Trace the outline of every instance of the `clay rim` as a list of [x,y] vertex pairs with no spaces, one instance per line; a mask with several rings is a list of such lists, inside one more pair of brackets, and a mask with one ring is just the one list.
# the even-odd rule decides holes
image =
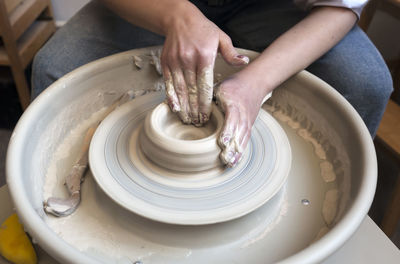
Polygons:
[[[159,132],[156,128],[157,127],[161,128],[157,121],[154,121],[154,117],[150,115],[147,116],[143,128],[147,137],[156,145],[162,149],[178,154],[185,155],[196,155],[200,153],[214,152],[216,151],[220,152],[220,149],[217,143],[217,137],[222,128],[223,124],[223,116],[217,106],[213,105],[212,118],[214,118],[217,124],[216,130],[210,135],[204,138],[193,140],[183,140],[174,138],[164,133]],[[157,107],[165,107],[161,105]],[[149,136],[149,135],[151,135],[151,140]]]

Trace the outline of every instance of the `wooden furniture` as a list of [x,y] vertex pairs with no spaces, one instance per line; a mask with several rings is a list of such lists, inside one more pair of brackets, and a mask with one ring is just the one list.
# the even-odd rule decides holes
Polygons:
[[[10,66],[16,86],[19,97],[23,110],[30,104],[30,91],[28,81],[25,76],[25,70],[32,60],[35,54],[40,48],[54,32],[56,28],[54,23],[50,0],[13,0],[14,2],[7,0],[0,0],[0,34],[2,41],[0,48],[0,65]],[[17,1],[18,5],[14,6]]]
[[23,0],[4,0],[4,1],[6,8],[7,12],[9,13],[13,11],[22,1]]
[[380,10],[389,14],[396,18],[400,18],[399,7],[400,9],[400,0],[370,0],[366,6],[365,7],[360,18],[359,25],[366,32],[372,20],[374,15],[377,10]]
[[[376,144],[383,147],[388,157],[393,158],[400,166],[400,107],[394,100],[390,99],[379,127],[375,141]],[[360,26],[366,33],[376,12],[375,11],[380,10],[400,20],[400,0],[371,0],[366,7],[365,7],[359,22]],[[400,222],[400,173],[399,173],[395,187],[388,205],[385,210],[384,216],[380,226],[387,236],[391,237],[394,233]],[[394,93],[392,94],[392,98],[399,98],[400,88],[400,58],[390,61],[386,61],[392,74],[394,85]]]
[[[389,100],[389,102],[380,125],[378,130],[376,139],[376,143],[383,147],[386,151],[388,157],[392,158],[397,161],[400,166],[400,106],[392,100]],[[392,196],[387,207],[386,207],[384,215],[382,222],[380,226],[387,236],[391,237],[394,233],[400,221],[400,172],[397,177],[397,181],[393,191],[391,195]]]

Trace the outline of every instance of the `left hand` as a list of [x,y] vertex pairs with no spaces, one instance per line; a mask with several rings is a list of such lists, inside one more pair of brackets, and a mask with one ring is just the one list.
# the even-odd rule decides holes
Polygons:
[[167,101],[172,111],[177,113],[181,120],[187,124],[191,123],[197,126],[201,126],[208,121],[212,109],[213,83],[213,73],[215,60],[218,52],[219,51],[226,62],[232,65],[241,66],[248,63],[248,58],[239,54],[234,48],[231,40],[227,34],[222,31],[219,27],[209,20],[194,6],[191,3],[186,9],[185,15],[179,16],[175,16],[164,30],[166,37],[161,56],[161,61],[166,89]]
[[219,137],[218,142],[222,150],[220,157],[223,163],[225,163],[229,168],[235,166],[240,160],[250,138],[252,127],[256,119],[265,96],[263,89],[258,89],[257,85],[252,81],[248,81],[237,74],[226,80],[217,88],[216,93],[217,104],[225,114],[225,121]]

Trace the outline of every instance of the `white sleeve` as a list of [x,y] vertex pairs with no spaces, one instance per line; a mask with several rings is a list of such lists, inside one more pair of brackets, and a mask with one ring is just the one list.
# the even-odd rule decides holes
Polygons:
[[308,10],[316,6],[327,6],[342,7],[350,9],[356,14],[359,19],[363,8],[369,0],[294,0],[294,3],[298,6],[303,9]]

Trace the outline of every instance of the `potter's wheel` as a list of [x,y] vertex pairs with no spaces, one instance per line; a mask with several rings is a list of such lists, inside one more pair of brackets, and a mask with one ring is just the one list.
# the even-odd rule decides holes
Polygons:
[[[292,154],[292,163],[286,185],[267,202],[256,210],[232,221],[209,225],[171,225],[144,218],[120,206],[96,184],[89,169],[82,185],[82,201],[75,213],[65,219],[45,215],[42,203],[47,197],[67,195],[64,181],[79,153],[87,129],[97,124],[103,116],[104,110],[125,92],[132,90],[139,96],[145,91],[158,89],[162,80],[149,61],[151,48],[145,48],[114,55],[84,66],[59,79],[36,99],[23,114],[11,138],[7,156],[7,180],[15,207],[25,228],[40,246],[61,263],[131,263],[138,261],[145,263],[292,263],[319,263],[345,243],[357,228],[367,213],[373,197],[377,174],[377,167],[373,144],[367,129],[354,109],[331,87],[316,77],[306,72],[301,72],[281,85],[263,107],[277,119],[289,140]],[[229,66],[219,55],[216,61],[216,71],[224,79],[235,73],[239,68]],[[133,61],[133,56],[141,56],[145,62],[142,69],[137,69]],[[247,50],[238,51],[254,60],[258,54]]]
[[[275,119],[262,109],[254,126],[251,139],[240,163],[234,168],[224,168],[218,160],[219,148],[216,144],[216,138],[222,125],[223,117],[215,106],[212,118],[207,126],[199,129],[192,126],[183,125],[174,114],[170,113],[167,119],[160,121],[162,113],[167,114],[169,110],[161,105],[156,108],[158,112],[153,112],[153,121],[145,120],[152,110],[164,100],[165,96],[162,92],[153,92],[131,101],[116,110],[101,123],[92,140],[89,154],[91,170],[97,183],[110,198],[130,211],[154,220],[167,223],[192,225],[216,223],[234,219],[253,211],[271,199],[281,188],[285,182],[291,166],[291,152],[288,140],[284,131]],[[148,127],[151,122],[155,123],[155,136]],[[211,167],[202,161],[211,159]],[[202,133],[199,139],[197,133]],[[203,156],[199,157],[201,151]]]

